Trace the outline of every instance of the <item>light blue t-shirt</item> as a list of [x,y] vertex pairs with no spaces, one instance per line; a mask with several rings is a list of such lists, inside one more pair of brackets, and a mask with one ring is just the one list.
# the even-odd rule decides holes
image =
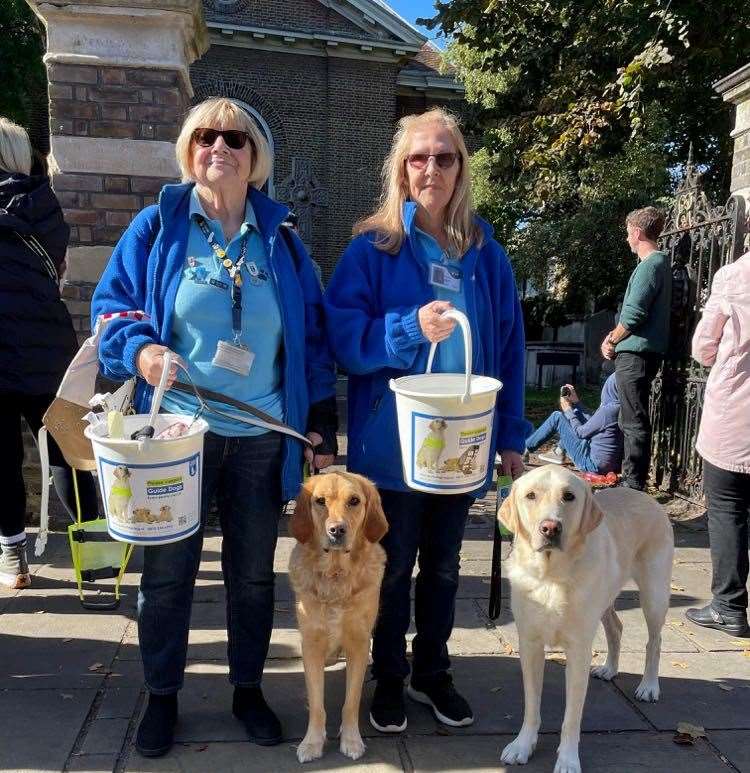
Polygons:
[[[459,289],[455,291],[435,285],[431,285],[434,292],[436,300],[449,301],[458,310],[466,313],[465,284],[461,260],[450,259],[447,254],[433,237],[420,229],[416,228],[419,258],[426,264],[429,273],[431,264],[436,263],[443,265],[454,277],[459,279]],[[441,342],[437,346],[433,371],[445,373],[465,373],[465,359],[463,335],[457,324],[449,338]]]
[[[183,273],[176,295],[170,347],[186,362],[190,375],[196,384],[252,405],[279,420],[284,420],[283,395],[281,389],[282,367],[282,321],[277,290],[255,214],[249,200],[246,205],[244,224],[224,249],[233,261],[239,259],[243,237],[247,234],[247,250],[242,273],[242,334],[240,340],[255,356],[249,375],[242,376],[212,363],[219,340],[232,342],[231,282],[228,272],[214,252],[196,221],[201,215],[214,234],[218,244],[223,247],[226,243],[220,222],[208,218],[194,188],[191,195],[189,240]],[[204,416],[213,432],[223,436],[242,436],[263,434],[269,430],[207,412]],[[163,399],[163,411],[192,414],[198,408],[195,396],[168,390]],[[237,414],[231,407],[216,403],[222,411]]]

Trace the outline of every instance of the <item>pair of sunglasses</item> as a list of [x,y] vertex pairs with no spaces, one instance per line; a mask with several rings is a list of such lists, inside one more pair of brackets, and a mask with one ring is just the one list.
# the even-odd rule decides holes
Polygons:
[[446,152],[437,154],[424,154],[420,153],[407,155],[407,160],[409,165],[416,169],[423,169],[428,165],[430,158],[434,159],[438,167],[442,169],[450,169],[460,157],[457,153]]
[[198,128],[192,133],[192,138],[196,144],[202,147],[212,147],[220,135],[228,147],[237,150],[242,149],[250,139],[249,135],[245,132],[240,130],[218,130],[210,128]]

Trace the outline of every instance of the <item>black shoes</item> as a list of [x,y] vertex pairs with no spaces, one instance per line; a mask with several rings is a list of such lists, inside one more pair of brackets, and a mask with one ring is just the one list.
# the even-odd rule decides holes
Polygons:
[[730,635],[741,637],[750,637],[750,627],[745,616],[730,617],[724,614],[719,613],[710,604],[702,608],[690,608],[685,613],[685,617],[690,621],[700,626],[714,629],[722,631]]
[[159,757],[164,755],[170,750],[174,743],[174,733],[177,717],[177,693],[166,695],[160,695],[150,694],[147,707],[138,729],[135,745],[138,752],[145,757]]
[[260,687],[235,687],[232,708],[233,713],[244,725],[250,741],[263,746],[270,746],[279,744],[282,740],[282,730],[280,721],[266,702]]
[[370,722],[374,728],[383,733],[397,733],[405,730],[407,723],[403,694],[403,681],[398,679],[381,679],[377,681],[370,712]]
[[420,680],[413,677],[407,690],[410,697],[419,702],[430,706],[437,720],[446,725],[454,727],[461,727],[471,725],[474,721],[473,713],[467,701],[456,691],[450,675],[446,673],[429,679]]

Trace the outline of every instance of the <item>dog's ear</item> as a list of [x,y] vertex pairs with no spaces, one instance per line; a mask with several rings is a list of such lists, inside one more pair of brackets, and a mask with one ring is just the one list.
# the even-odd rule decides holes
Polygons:
[[366,539],[372,543],[378,543],[387,532],[389,527],[382,506],[380,495],[375,485],[368,479],[357,474],[356,478],[365,493],[367,502],[363,532]]
[[291,519],[290,528],[292,534],[297,541],[304,544],[308,542],[312,539],[314,532],[314,525],[311,510],[311,487],[310,480],[302,486],[296,499],[296,504],[294,512]]
[[580,526],[579,530],[582,535],[587,535],[599,526],[604,516],[604,512],[598,504],[590,487],[588,489]]
[[498,512],[498,518],[502,525],[506,527],[511,532],[515,534],[519,531],[520,523],[517,507],[515,488],[512,486],[508,496],[503,502]]

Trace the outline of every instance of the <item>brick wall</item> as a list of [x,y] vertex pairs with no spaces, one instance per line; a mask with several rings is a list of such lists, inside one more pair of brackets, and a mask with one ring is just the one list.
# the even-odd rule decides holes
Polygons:
[[177,71],[55,64],[48,67],[50,110],[50,130],[52,135],[119,138],[126,139],[174,140],[188,104],[188,97]]
[[367,37],[367,33],[360,27],[332,9],[327,8],[316,0],[275,0],[271,3],[266,0],[238,0],[222,4],[221,0],[204,0],[205,17],[207,21],[225,21],[235,24],[305,32],[331,32],[350,37]]
[[[178,71],[90,65],[49,64],[48,69],[50,108],[50,135],[56,136],[102,138],[126,141],[174,141],[190,102],[186,87]],[[161,187],[172,179],[134,176],[126,174],[91,174],[82,166],[81,171],[56,173],[53,177],[53,186],[62,206],[65,219],[71,228],[70,247],[111,246],[116,243],[134,216],[144,207],[154,202]],[[67,281],[63,293],[79,337],[84,337],[90,330],[89,315],[90,300],[95,283]]]
[[140,210],[156,201],[156,196],[166,182],[165,178],[88,174],[57,174],[54,179],[55,191],[63,208],[65,218],[71,228],[70,246],[114,245],[132,219]]

